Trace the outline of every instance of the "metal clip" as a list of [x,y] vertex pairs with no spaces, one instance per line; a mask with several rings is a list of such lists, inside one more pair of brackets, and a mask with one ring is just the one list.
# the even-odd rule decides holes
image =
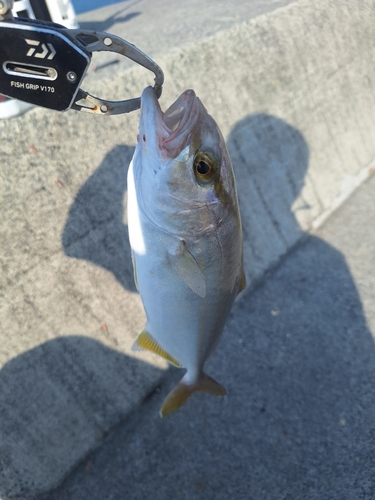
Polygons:
[[[69,36],[76,40],[87,52],[91,53],[99,51],[108,51],[120,54],[130,59],[154,73],[155,77],[155,83],[154,87],[158,98],[160,97],[164,80],[164,75],[160,67],[152,60],[136,47],[132,44],[114,35],[103,32],[96,32],[78,29],[76,30],[69,30]],[[79,89],[72,105],[71,109],[106,115],[111,115],[127,113],[140,108],[141,97],[119,101],[110,101],[101,99],[90,94],[82,89]]]

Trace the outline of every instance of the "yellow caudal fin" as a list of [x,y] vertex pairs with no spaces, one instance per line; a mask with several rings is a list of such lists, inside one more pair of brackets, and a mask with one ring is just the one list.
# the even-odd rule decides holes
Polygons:
[[204,373],[203,372],[200,378],[195,384],[188,384],[185,380],[185,376],[168,395],[161,407],[160,412],[160,416],[163,417],[179,408],[183,405],[193,392],[197,391],[201,391],[220,396],[226,396],[227,394],[225,388],[212,378]]
[[132,350],[146,349],[153,352],[157,354],[176,366],[181,368],[181,364],[177,361],[171,356],[163,349],[159,345],[151,336],[147,331],[143,331],[139,336],[133,345]]

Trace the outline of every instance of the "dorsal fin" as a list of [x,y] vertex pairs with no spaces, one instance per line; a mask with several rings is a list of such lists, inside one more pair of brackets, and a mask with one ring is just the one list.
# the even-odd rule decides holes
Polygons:
[[145,329],[138,337],[132,347],[132,350],[136,350],[145,349],[150,351],[162,357],[171,363],[178,367],[183,366],[171,356],[163,349],[159,345]]

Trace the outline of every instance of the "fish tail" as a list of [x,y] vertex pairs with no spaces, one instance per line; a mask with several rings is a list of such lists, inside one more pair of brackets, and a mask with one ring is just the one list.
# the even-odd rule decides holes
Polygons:
[[201,391],[220,396],[226,396],[227,394],[226,389],[220,384],[203,372],[202,373],[198,381],[194,383],[188,383],[186,380],[186,374],[182,379],[167,396],[162,405],[160,411],[160,416],[163,417],[181,407],[191,395],[194,392]]

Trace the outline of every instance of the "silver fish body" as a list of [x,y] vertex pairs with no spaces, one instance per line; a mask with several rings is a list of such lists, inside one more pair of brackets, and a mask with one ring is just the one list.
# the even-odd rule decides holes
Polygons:
[[245,287],[242,258],[242,230],[233,171],[224,140],[216,124],[192,90],[185,91],[166,112],[162,112],[153,89],[149,87],[144,90],[142,97],[139,139],[128,173],[128,224],[136,284],[142,299],[147,319],[146,327],[133,347],[149,349],[163,356],[173,363],[186,368],[186,374],[164,403],[161,410],[162,416],[178,408],[196,389],[225,396],[226,390],[203,372],[203,365],[217,345],[236,295]]

